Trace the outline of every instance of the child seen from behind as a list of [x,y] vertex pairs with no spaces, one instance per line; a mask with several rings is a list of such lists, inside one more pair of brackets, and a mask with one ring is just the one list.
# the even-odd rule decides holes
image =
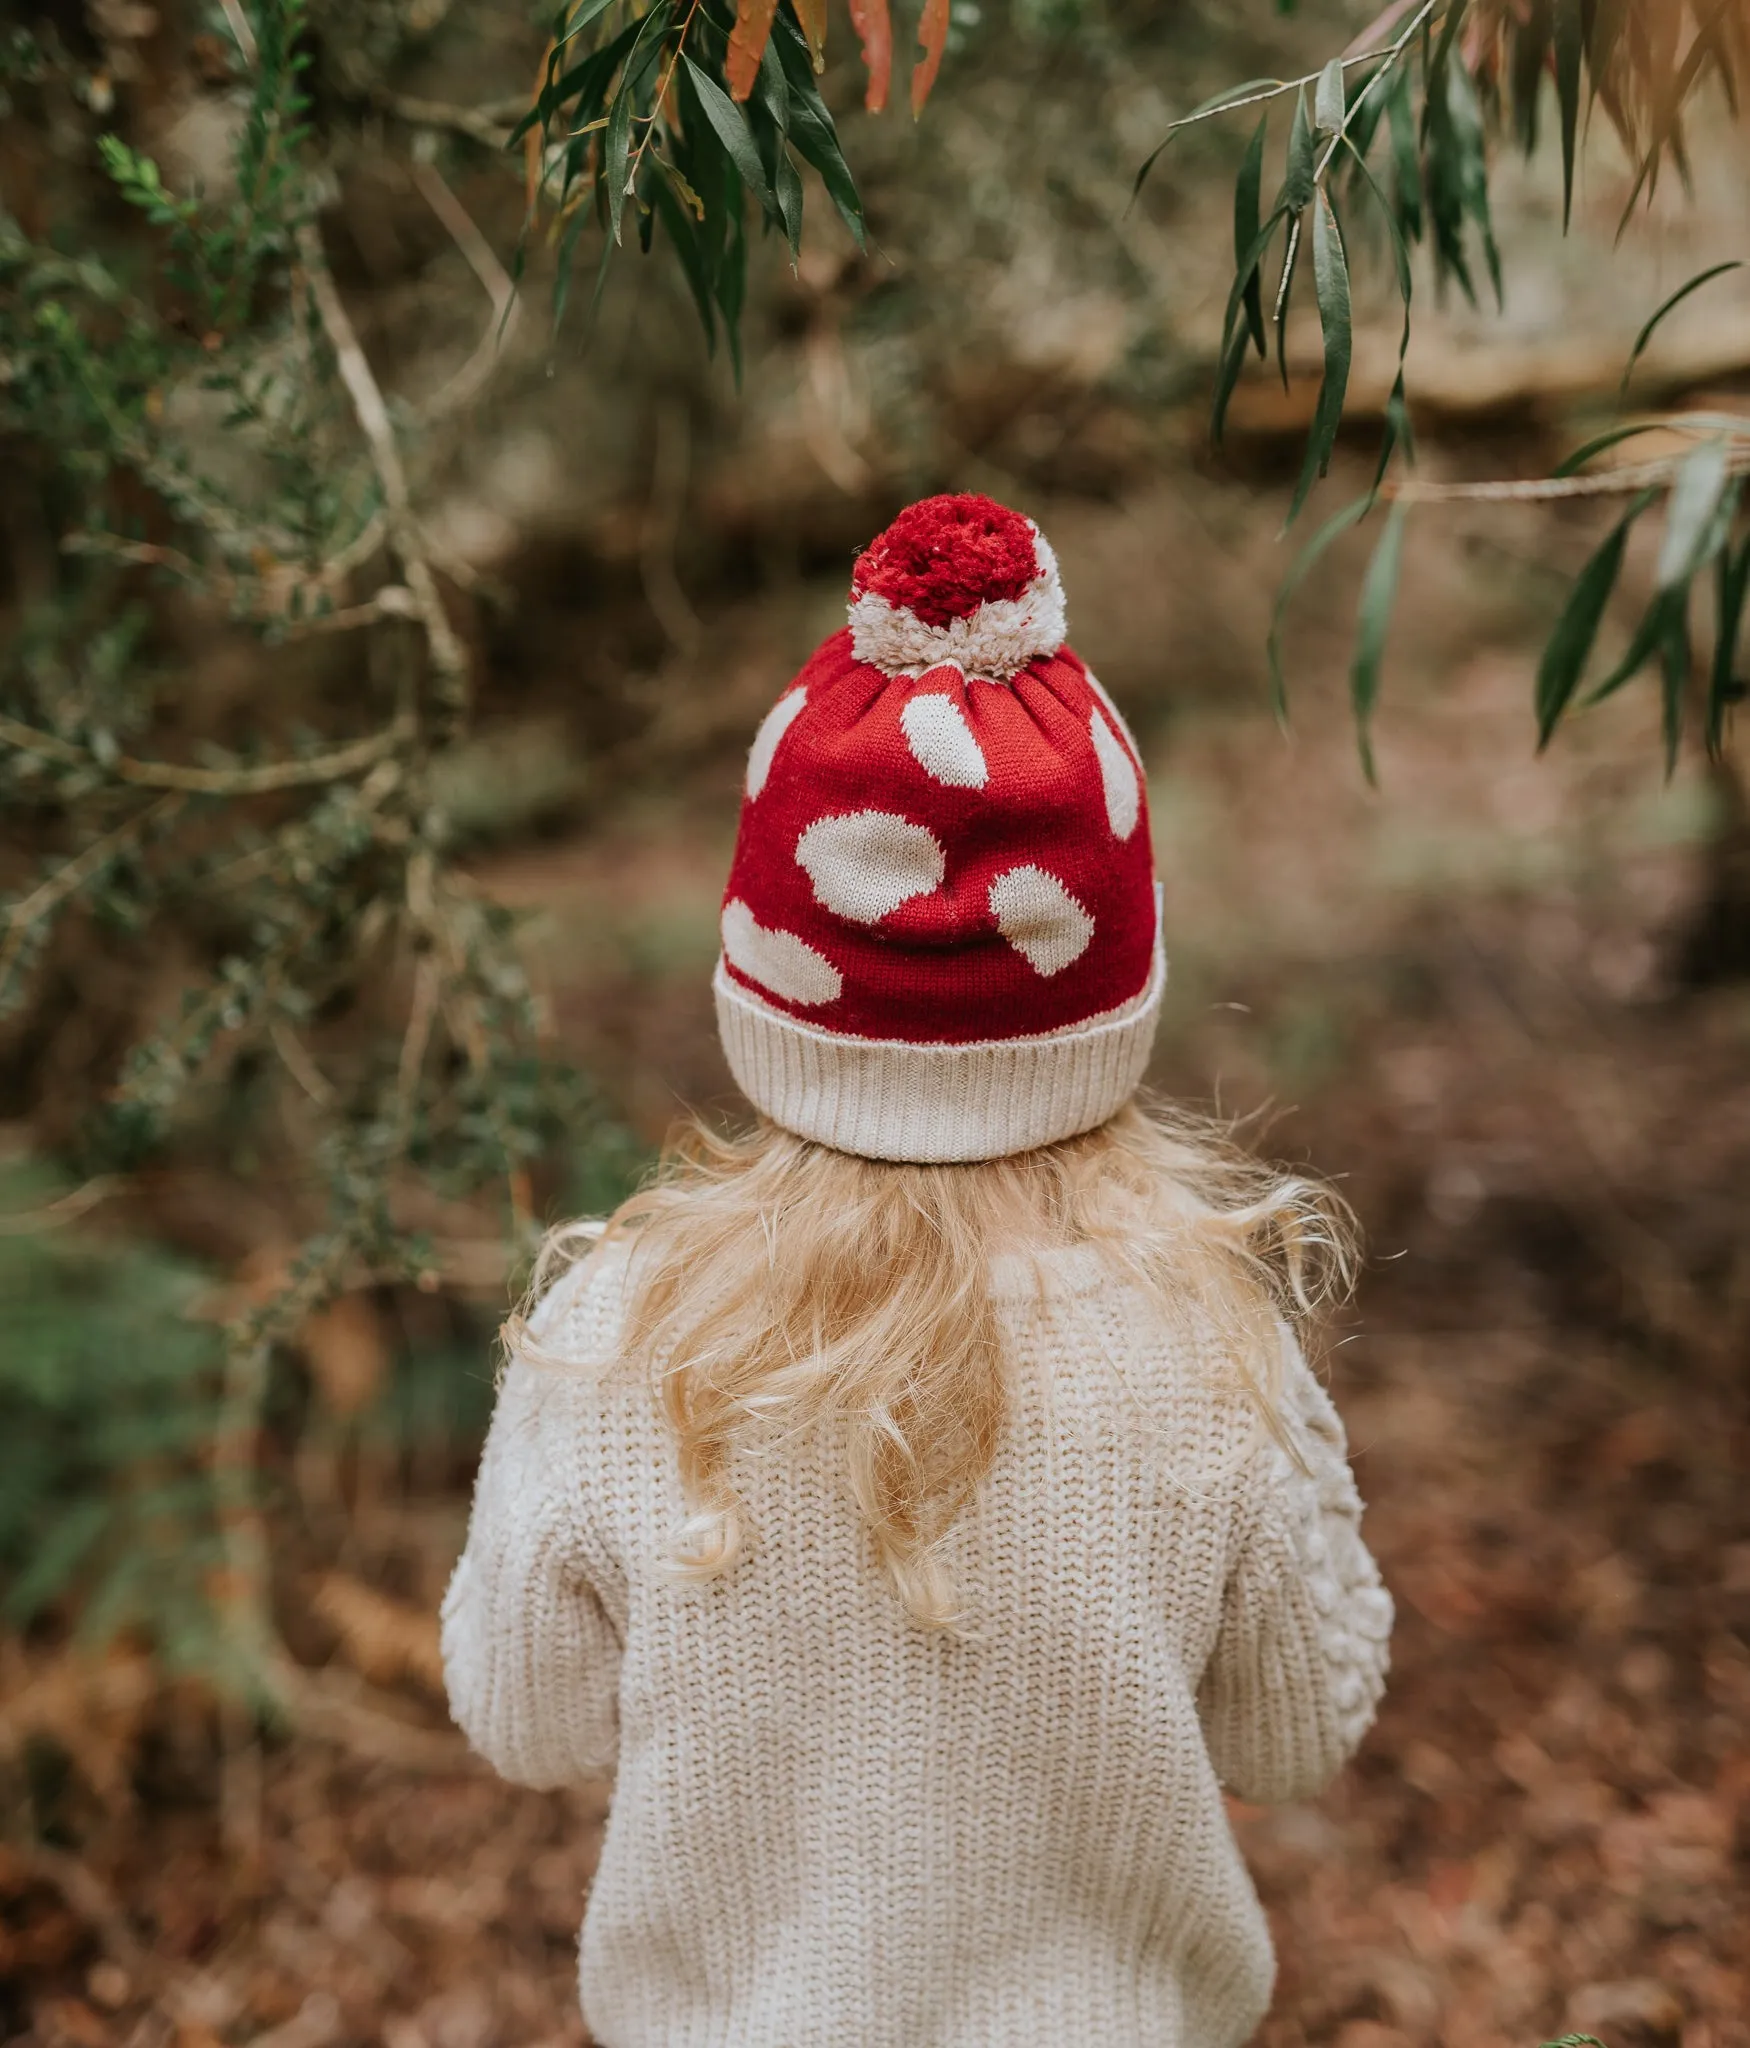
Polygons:
[[751,749],[714,989],[725,1054],[760,1121],[733,1140],[695,1131],[608,1224],[556,1232],[526,1322],[516,1318],[466,1545],[444,1607],[444,1657],[456,1720],[505,1777],[542,1788],[612,1772],[614,1800],[580,1944],[584,2017],[604,2048],[1240,2048],[1270,2002],[1271,1943],[1222,1803],[1308,1798],[1331,1780],[1368,1728],[1384,1679],[1392,1608],[1366,1547],[1342,1429],[1293,1332],[1348,1273],[1343,1214],[1317,1186],[1258,1167],[1200,1124],[1136,1105],[1166,976],[1140,758],[1116,707],[1068,646],[1055,558],[1033,524],[980,497],[915,504],[858,559],[849,616],[768,714]]

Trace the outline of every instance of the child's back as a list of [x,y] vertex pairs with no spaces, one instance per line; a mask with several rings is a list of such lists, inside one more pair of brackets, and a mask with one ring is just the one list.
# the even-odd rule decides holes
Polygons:
[[[445,1657],[457,1720],[505,1776],[547,1787],[614,1770],[613,1812],[583,1931],[585,2016],[608,2048],[1026,2048],[1238,2048],[1267,2009],[1272,1971],[1268,1932],[1223,1812],[1222,1787],[1257,1801],[1312,1795],[1366,1731],[1383,1681],[1391,1608],[1363,1542],[1340,1424],[1271,1300],[1292,1301],[1326,1215],[1304,1187],[1248,1172],[1124,1108],[1140,1062],[1110,1036],[1159,1004],[1152,944],[1130,1001],[1006,1040],[901,1041],[797,1026],[720,973],[726,1041],[745,1087],[781,1125],[677,1170],[554,1286],[512,1346],[465,1553],[445,1607]],[[879,1123],[900,1160],[968,1163],[885,1166],[854,1158]],[[894,1097],[871,1067],[921,1051]],[[1065,682],[1027,709],[1046,728]],[[980,1079],[979,1056],[1001,1050],[1005,1073]],[[847,1041],[857,1070],[828,1071]],[[1000,718],[980,755],[1002,756]],[[973,1056],[944,1079],[942,1052]]]

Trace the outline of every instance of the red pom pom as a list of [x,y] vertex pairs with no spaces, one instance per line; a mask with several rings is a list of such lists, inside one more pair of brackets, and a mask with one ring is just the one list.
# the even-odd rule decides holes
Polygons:
[[970,614],[986,601],[1019,599],[1041,572],[1030,522],[981,494],[935,496],[910,506],[860,555],[853,575],[853,594],[873,593],[910,612],[927,625],[939,628]]

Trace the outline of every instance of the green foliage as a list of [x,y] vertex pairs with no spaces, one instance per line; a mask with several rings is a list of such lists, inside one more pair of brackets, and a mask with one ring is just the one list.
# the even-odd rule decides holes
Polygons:
[[94,1240],[68,1227],[52,1205],[69,1191],[44,1172],[14,1164],[0,1174],[0,1315],[8,1335],[0,1351],[0,1619],[18,1629],[58,1607],[78,1614],[78,1636],[95,1647],[124,1632],[147,1641],[173,1669],[240,1681],[212,1596],[212,1583],[225,1567],[225,1483],[212,1470],[211,1447],[222,1417],[224,1348],[219,1327],[198,1313],[207,1287],[200,1275],[156,1248]]
[[[318,126],[304,0],[247,0],[239,21],[235,144],[226,175],[184,190],[127,134],[88,133],[86,232],[32,233],[0,210],[0,431],[54,545],[54,572],[0,648],[0,805],[24,862],[0,902],[0,1009],[32,1024],[55,975],[98,940],[138,970],[156,956],[170,996],[97,1075],[76,1147],[89,1174],[129,1174],[191,1150],[246,1174],[266,1116],[288,1129],[310,1229],[278,1288],[223,1327],[191,1317],[196,1276],[152,1253],[0,1221],[0,1304],[10,1336],[0,1368],[0,1597],[14,1626],[54,1613],[96,1639],[122,1631],[150,1639],[171,1663],[261,1691],[285,1661],[273,1638],[262,1535],[261,1417],[280,1351],[324,1300],[360,1277],[442,1286],[447,1252],[408,1225],[444,1202],[497,1210],[519,1269],[535,1237],[531,1170],[564,1147],[582,1206],[609,1206],[643,1170],[642,1152],[550,1052],[512,917],[468,885],[441,797],[471,714],[471,657],[452,623],[402,446],[412,420],[385,401],[329,269],[319,224],[340,142]],[[648,250],[658,223],[679,259],[706,329],[738,358],[750,231],[775,231],[799,249],[807,165],[859,240],[862,213],[796,17],[782,13],[743,101],[726,90],[728,14],[719,1],[574,0],[559,23],[545,83],[522,128],[536,191],[555,202],[566,278],[588,224],[600,230],[600,277],[631,229]],[[182,699],[175,608],[193,604],[261,637],[249,704],[224,731]],[[40,115],[67,62],[58,45],[0,33],[0,90]],[[445,1406],[424,1382],[372,1425],[394,1429]],[[19,1185],[12,1209],[42,1208],[51,1191]],[[312,689],[305,644],[320,634],[322,689]]]
[[[1342,208],[1365,195],[1385,221],[1403,313],[1398,369],[1372,492],[1328,519],[1290,568],[1275,609],[1268,646],[1272,691],[1280,711],[1285,700],[1282,652],[1287,604],[1325,552],[1387,497],[1395,501],[1363,588],[1351,685],[1364,773],[1373,780],[1370,726],[1401,565],[1406,507],[1419,501],[1491,497],[1552,500],[1622,491],[1633,503],[1587,564],[1541,655],[1534,707],[1541,746],[1576,703],[1606,699],[1653,662],[1658,669],[1667,772],[1675,765],[1690,700],[1702,697],[1704,743],[1711,754],[1724,746],[1731,708],[1746,694],[1735,670],[1745,611],[1745,541],[1733,546],[1745,474],[1750,473],[1750,424],[1736,417],[1690,415],[1621,425],[1590,440],[1545,484],[1426,487],[1392,473],[1414,457],[1405,369],[1413,320],[1413,248],[1428,249],[1439,284],[1454,283],[1475,305],[1478,252],[1499,305],[1505,292],[1489,192],[1492,132],[1508,127],[1526,150],[1535,147],[1543,82],[1552,80],[1560,125],[1564,221],[1569,217],[1582,120],[1597,103],[1639,160],[1629,211],[1654,185],[1666,155],[1683,164],[1682,112],[1687,99],[1711,76],[1732,96],[1750,55],[1738,16],[1699,12],[1687,59],[1653,0],[1593,8],[1571,0],[1519,11],[1499,0],[1428,0],[1392,12],[1388,41],[1295,81],[1255,80],[1216,96],[1177,121],[1136,174],[1139,191],[1164,148],[1186,127],[1238,109],[1265,106],[1234,184],[1235,268],[1217,360],[1212,431],[1219,444],[1248,352],[1264,357],[1263,287],[1274,256],[1276,351],[1287,384],[1285,337],[1303,241],[1311,237],[1324,373],[1287,522],[1292,526],[1330,466],[1343,421],[1354,348],[1352,290]],[[1636,524],[1660,500],[1668,503],[1655,594],[1620,663],[1587,697],[1580,690]],[[1673,427],[1699,440],[1690,453],[1608,475],[1583,474],[1598,457],[1640,434]],[[1715,264],[1674,291],[1644,324],[1624,368],[1621,398],[1663,320],[1694,293],[1742,264]],[[1290,102],[1280,187],[1267,215],[1260,204],[1273,105]],[[1713,645],[1705,663],[1697,661],[1692,622],[1702,581],[1713,581]]]
[[511,140],[538,147],[541,182],[557,206],[562,256],[554,314],[562,316],[585,227],[593,221],[602,236],[595,291],[600,292],[629,213],[647,253],[658,222],[679,261],[710,345],[722,334],[740,376],[740,317],[746,296],[749,216],[786,239],[793,259],[802,246],[804,190],[798,165],[812,166],[859,247],[865,238],[862,207],[830,113],[820,95],[807,42],[788,0],[778,14],[745,104],[732,97],[726,77],[732,19],[702,0],[658,0],[622,25],[602,0],[575,0],[556,17],[545,83]]

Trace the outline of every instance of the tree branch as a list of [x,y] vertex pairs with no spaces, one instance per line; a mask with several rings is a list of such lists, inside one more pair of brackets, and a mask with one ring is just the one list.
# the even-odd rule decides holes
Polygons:
[[436,701],[449,720],[458,723],[467,710],[470,678],[468,657],[447,616],[413,510],[410,489],[387,405],[332,278],[317,226],[308,222],[297,230],[297,249],[329,343],[382,486],[390,543],[401,564],[429,648]]
[[103,763],[82,747],[0,714],[0,742],[60,765],[101,771],[118,781],[137,787],[219,796],[248,796],[345,780],[400,752],[413,737],[413,721],[401,717],[379,732],[345,746],[306,758],[247,767],[209,769],[123,757]]

